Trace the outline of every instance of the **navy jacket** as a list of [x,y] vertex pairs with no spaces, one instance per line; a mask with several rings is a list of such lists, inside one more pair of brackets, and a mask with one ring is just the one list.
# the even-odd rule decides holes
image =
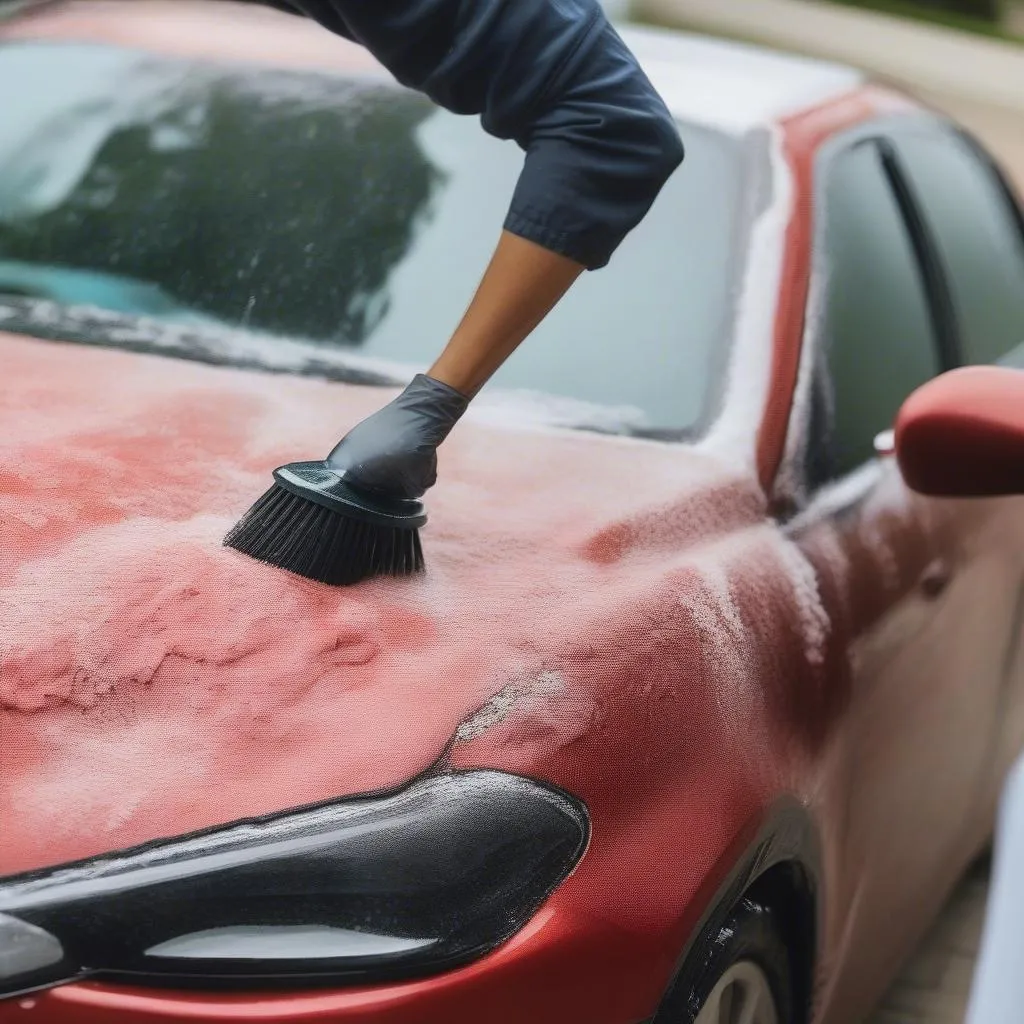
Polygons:
[[263,0],[303,12],[331,30],[365,46],[404,85],[422,92],[454,113],[480,115],[486,132],[503,139],[515,139],[527,155],[505,223],[506,229],[594,269],[603,266],[626,235],[644,217],[662,186],[684,157],[681,140],[669,112],[627,47],[607,20],[598,0]]

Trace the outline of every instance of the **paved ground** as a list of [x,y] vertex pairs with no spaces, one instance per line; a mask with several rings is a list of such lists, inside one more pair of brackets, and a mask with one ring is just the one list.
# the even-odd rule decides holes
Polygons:
[[962,1024],[966,1007],[984,916],[989,868],[987,859],[978,863],[968,874],[940,918],[868,1024]]
[[1024,37],[1024,2],[1016,0],[1008,6],[1006,13],[1006,25],[1009,30],[1023,37]]

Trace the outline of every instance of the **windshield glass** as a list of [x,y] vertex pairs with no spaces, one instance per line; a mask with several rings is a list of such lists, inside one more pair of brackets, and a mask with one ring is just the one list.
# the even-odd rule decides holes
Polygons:
[[[381,79],[194,62],[90,44],[16,42],[0,45],[0,94],[20,97],[0,118],[0,329],[249,365],[317,373],[342,351],[371,367],[426,367],[439,352],[469,301],[497,238],[522,161],[518,147],[486,136],[475,118],[456,117]],[[683,126],[688,159],[663,191],[653,212],[601,272],[587,275],[498,375],[495,386],[545,392],[590,403],[635,409],[635,420],[653,433],[693,431],[708,415],[724,368],[744,244],[744,163],[739,142],[695,126]]]

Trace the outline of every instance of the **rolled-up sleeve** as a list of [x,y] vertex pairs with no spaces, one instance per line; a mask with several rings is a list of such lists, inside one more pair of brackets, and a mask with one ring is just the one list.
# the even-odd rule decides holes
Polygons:
[[671,115],[629,49],[609,23],[598,0],[290,0],[294,6],[366,46],[400,83],[423,92],[451,112],[480,115],[485,130],[502,139],[513,139],[525,150],[525,161],[505,223],[506,229],[593,269],[604,266],[626,235],[641,221],[683,156],[682,142]]

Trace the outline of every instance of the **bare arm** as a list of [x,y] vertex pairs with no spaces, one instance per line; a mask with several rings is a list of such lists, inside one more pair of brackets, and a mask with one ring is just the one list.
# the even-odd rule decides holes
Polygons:
[[352,430],[329,455],[327,465],[364,489],[407,498],[418,497],[436,481],[436,451],[477,392],[560,299],[584,269],[583,265],[505,230],[462,321],[428,375],[419,374],[398,398]]
[[585,269],[583,265],[509,232],[503,231],[495,252],[467,311],[443,352],[429,372],[430,376],[471,397],[476,394],[519,345],[547,315]]

